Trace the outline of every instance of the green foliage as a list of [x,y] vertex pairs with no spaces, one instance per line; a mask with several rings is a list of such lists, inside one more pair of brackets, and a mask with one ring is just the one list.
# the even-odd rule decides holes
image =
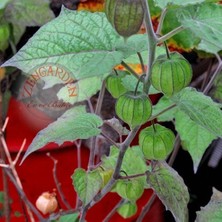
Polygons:
[[199,212],[197,212],[197,217],[196,222],[221,222],[222,220],[222,214],[221,210],[222,206],[222,203],[210,203],[205,207],[201,208],[201,211]]
[[175,116],[177,116],[176,117],[175,123],[176,129],[180,136],[183,148],[189,152],[191,156],[194,163],[194,167],[196,171],[204,153],[209,145],[212,141],[212,140],[216,139],[216,136],[198,124],[194,121],[186,114],[178,111]]
[[163,203],[167,209],[171,211],[176,221],[177,222],[188,222],[188,211],[187,206],[189,199],[189,194],[186,186],[183,181],[183,180],[174,169],[170,167],[164,162],[158,162],[156,167],[154,171],[148,174],[147,181],[154,190]]
[[217,136],[221,136],[222,134],[222,127],[221,129],[222,121],[222,113],[220,109],[220,104],[215,103],[210,97],[206,96],[202,93],[201,92],[197,92],[194,88],[191,88],[187,87],[189,88],[184,88],[181,92],[175,95],[172,99],[176,104],[178,108],[189,116],[191,120],[192,120],[197,124],[201,126]]
[[205,0],[185,0],[187,1],[179,0],[154,0],[154,1],[158,7],[162,8],[162,9],[168,6],[176,5],[179,6],[183,6],[193,4],[201,3],[207,1]]
[[136,215],[137,209],[137,205],[133,203],[127,202],[129,203],[126,203],[120,206],[117,211],[124,219],[128,218],[134,215],[135,213]]
[[[122,165],[121,170],[121,171],[125,172],[128,176],[132,175],[141,174],[145,173],[148,169],[148,167],[145,162],[143,155],[139,148],[140,147],[135,146],[137,147],[128,148],[124,156]],[[117,158],[119,154],[119,152],[118,148],[114,147],[111,147],[110,153],[109,156],[103,156],[102,158],[102,162],[101,166],[105,169],[114,169],[116,164]],[[138,177],[137,180],[141,182],[144,186],[146,185],[145,176],[143,177]],[[124,176],[126,175],[124,174],[123,174]],[[133,162],[132,160],[133,157]]]
[[12,38],[14,42],[14,43],[18,43],[25,30],[26,27],[35,26],[41,26],[48,22],[54,18],[54,13],[50,10],[49,5],[49,1],[47,0],[41,0],[37,1],[33,0],[17,0],[15,1],[11,0],[5,1],[5,0],[1,3],[0,8],[4,8],[4,17],[5,21],[11,24],[12,24],[13,30],[13,34]]
[[72,213],[74,214],[70,214],[62,216],[59,218],[58,222],[77,222],[78,220],[78,213]]
[[179,14],[179,20],[183,26],[183,27],[187,28],[192,31],[192,32],[195,36],[199,38],[200,42],[198,48],[207,52],[216,53],[221,50],[222,50],[222,6],[218,4],[206,3],[204,4],[194,6],[190,6],[180,11],[179,10],[178,16]]
[[[160,113],[161,112],[174,104],[173,101],[172,101],[168,98],[164,96],[158,101],[158,103],[154,106],[153,107],[153,116],[154,116]],[[175,115],[175,114],[177,111],[178,110],[177,107],[175,107],[165,112],[157,117],[157,120],[161,122],[168,121],[172,121],[174,119]]]
[[102,184],[102,179],[100,175],[97,171],[87,172],[83,169],[79,168],[78,169],[77,168],[72,176],[72,178],[74,187],[79,197],[83,203],[85,205],[90,202],[100,189]]
[[102,121],[99,117],[94,114],[86,113],[84,106],[79,106],[68,110],[59,118],[54,122],[49,125],[44,129],[39,132],[30,145],[24,156],[22,161],[31,153],[41,148],[45,145],[53,141],[59,145],[63,144],[66,141],[73,141],[79,139],[87,139],[100,133],[100,129],[97,128],[102,125]]
[[[174,121],[176,130],[180,136],[183,148],[187,150],[192,157],[196,170],[204,152],[213,139],[222,136],[222,118],[221,105],[214,102],[211,98],[192,88],[184,88],[189,81],[180,82],[183,76],[190,74],[190,67],[188,63],[189,68],[180,70],[181,76],[168,75],[174,68],[173,66],[161,67],[164,73],[162,85],[168,87],[173,81],[172,90],[165,92],[161,88],[155,87],[172,98],[168,99],[164,95],[153,108],[145,91],[153,94],[160,92],[150,87],[149,75],[138,85],[137,94],[133,92],[136,86],[138,79],[128,71],[120,72],[124,74],[120,82],[114,85],[112,95],[117,99],[116,113],[121,120],[112,119],[105,122],[121,135],[128,135],[126,140],[115,142],[109,139],[114,144],[120,142],[120,148],[111,147],[109,155],[101,157],[101,162],[93,170],[89,171],[79,168],[75,170],[72,176],[73,186],[83,204],[82,208],[92,201],[97,194],[103,195],[111,190],[116,192],[123,198],[129,201],[119,207],[118,212],[122,217],[127,218],[135,214],[137,210],[135,202],[142,194],[145,188],[151,187],[162,201],[166,208],[170,210],[178,222],[188,222],[188,209],[189,193],[182,179],[174,169],[158,159],[164,159],[172,151],[174,140],[174,134],[166,128],[160,132],[159,125],[152,129],[150,138],[139,146],[129,147],[136,134],[135,127],[147,122],[153,109],[153,117],[157,117],[157,121]],[[16,44],[27,26],[40,26],[47,22],[27,43],[24,47],[2,66],[15,66],[31,76],[30,70],[43,64],[50,63],[60,65],[72,71],[73,79],[77,80],[78,90],[78,95],[74,101],[70,100],[64,92],[65,88],[61,88],[57,95],[59,99],[73,104],[89,99],[100,90],[103,82],[116,66],[124,62],[130,66],[141,62],[138,54],[139,52],[150,75],[152,65],[158,56],[165,53],[165,49],[160,46],[156,47],[161,41],[160,37],[144,34],[135,34],[126,39],[119,35],[108,21],[104,13],[92,13],[85,11],[78,12],[63,8],[59,16],[51,21],[53,15],[49,8],[48,1],[20,0],[16,1],[5,0],[0,3],[0,17],[4,19],[2,24],[11,25]],[[210,0],[188,0],[164,1],[148,0],[152,18],[159,16],[163,8],[167,8],[164,20],[160,21],[162,29],[163,38],[183,49],[188,51],[195,48],[214,54],[222,51],[222,6]],[[103,122],[101,118],[94,114],[86,113],[84,106],[75,106],[67,111],[53,123],[39,132],[32,142],[24,156],[23,160],[31,153],[51,142],[61,145],[66,141],[73,141],[77,139],[87,139],[98,136],[94,145],[98,149],[100,141],[108,136],[104,133],[100,135]],[[198,213],[197,221],[218,221],[222,219],[219,210],[221,203],[216,204],[212,201]],[[151,166],[147,165],[145,158],[140,148],[151,147],[157,144],[158,149],[156,161],[151,160]],[[5,50],[8,46],[9,28],[0,36],[0,50]],[[119,16],[114,20],[113,15],[109,15],[109,19],[113,24],[118,21],[118,25],[125,28],[128,23],[127,18]],[[77,220],[78,214],[61,216],[59,220],[65,222]],[[125,88],[129,93],[121,96],[114,94],[119,83]],[[48,76],[45,80],[45,88],[51,87],[59,83]],[[124,128],[126,123],[131,127],[131,133]],[[102,103],[103,94],[100,94],[98,105]],[[178,33],[169,38],[168,32]],[[120,175],[114,179],[113,172]],[[129,176],[129,178],[121,179],[121,176]],[[106,187],[112,177],[111,185]],[[178,26],[184,31],[179,32]],[[121,5],[125,11],[127,7]],[[130,22],[135,23],[134,18]]]

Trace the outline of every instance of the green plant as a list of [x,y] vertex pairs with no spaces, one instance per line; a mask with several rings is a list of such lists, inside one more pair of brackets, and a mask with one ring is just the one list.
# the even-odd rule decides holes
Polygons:
[[[117,192],[125,199],[118,208],[118,212],[126,218],[136,212],[135,203],[126,202],[141,196],[128,188],[122,191],[122,185],[130,184],[131,179],[140,186],[139,191],[144,189],[153,188],[155,193],[145,209],[149,209],[156,194],[173,214],[176,221],[184,222],[188,221],[188,209],[189,195],[188,190],[183,180],[171,166],[178,150],[179,146],[175,146],[169,161],[155,161],[170,153],[174,137],[170,136],[170,148],[159,151],[158,158],[150,157],[151,164],[148,165],[139,146],[130,147],[131,142],[139,132],[141,125],[155,119],[160,122],[165,121],[173,121],[177,134],[175,145],[181,139],[183,148],[189,152],[193,159],[195,167],[197,167],[204,152],[213,139],[222,136],[222,118],[221,105],[213,101],[207,94],[211,88],[215,77],[219,74],[222,67],[222,62],[219,54],[222,49],[222,6],[216,1],[208,1],[200,0],[194,1],[149,1],[143,0],[144,20],[147,33],[131,35],[126,39],[118,34],[108,21],[104,13],[75,12],[63,8],[60,16],[42,27],[17,54],[6,62],[3,66],[14,66],[31,75],[30,70],[43,64],[52,63],[63,66],[72,71],[72,78],[78,80],[78,96],[74,101],[70,101],[68,97],[62,93],[62,89],[58,92],[58,97],[75,105],[67,111],[53,123],[39,133],[32,142],[22,160],[51,141],[60,144],[66,141],[92,138],[88,170],[77,168],[72,176],[74,188],[83,204],[78,209],[81,213],[80,221],[84,221],[88,209],[98,202],[110,191]],[[164,95],[154,107],[151,117],[151,109],[138,108],[148,99],[149,94],[153,93],[151,81],[152,66],[159,63],[157,56],[166,57],[164,47],[159,45],[167,41],[175,43],[186,50],[196,49],[198,52],[203,51],[218,60],[215,70],[208,72],[211,76],[210,81],[203,81],[202,93],[193,87],[185,87],[191,78],[190,68],[180,69],[186,81],[175,90],[162,90],[169,98]],[[101,130],[101,126],[107,124],[100,117],[102,103],[104,96],[106,78],[120,63],[129,73],[122,78],[123,86],[129,87],[128,91],[132,91],[136,88],[135,92],[123,94],[118,98],[116,112],[118,116],[130,126],[130,131],[124,141],[114,141]],[[102,136],[114,145],[110,149],[109,155],[100,157],[100,166],[95,164],[95,144],[97,136]],[[86,106],[76,103],[88,99],[99,91],[99,95],[97,104],[94,113],[86,113]],[[161,12],[158,29],[154,32],[151,20],[150,12]],[[145,77],[141,78],[139,74],[128,65],[140,63]],[[211,208],[212,204],[210,201],[209,206],[198,214],[197,220]],[[130,15],[123,10],[118,12],[116,19]],[[101,169],[111,175],[106,182],[101,174]],[[222,214],[214,206],[211,220],[215,221],[216,213]],[[122,126],[112,127],[121,135]],[[171,75],[176,88],[179,83],[175,76]],[[141,221],[147,211],[143,211],[137,221]],[[178,66],[174,70],[171,66],[170,72],[178,73]],[[133,20],[138,21],[135,13]],[[109,13],[109,22],[113,15]],[[125,172],[126,176],[121,176],[121,172]],[[170,27],[169,23],[170,20],[174,21]],[[156,78],[154,71],[152,79]],[[167,85],[168,78],[163,83]],[[164,138],[169,131],[164,132]],[[151,7],[155,3],[157,7]],[[131,84],[135,88],[130,88]],[[142,118],[138,120],[138,115]],[[121,187],[121,191],[117,190]]]

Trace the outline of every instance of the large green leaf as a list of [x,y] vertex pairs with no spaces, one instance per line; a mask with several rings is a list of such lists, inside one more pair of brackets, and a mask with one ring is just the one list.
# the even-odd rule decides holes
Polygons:
[[102,121],[99,117],[94,114],[86,113],[82,105],[78,107],[75,107],[67,111],[59,118],[54,122],[48,125],[45,129],[41,130],[33,140],[25,154],[22,161],[31,153],[41,148],[45,145],[51,142],[55,142],[59,145],[63,144],[66,141],[73,141],[77,139],[87,139],[100,133],[100,129],[97,128],[102,125]]
[[61,65],[72,71],[77,79],[109,73],[114,66],[120,63],[123,57],[123,53],[115,49],[116,42],[121,38],[114,30],[109,22],[108,22],[104,13],[92,13],[85,11],[73,11],[63,8],[59,16],[39,29],[39,30],[18,53],[4,64],[4,66],[15,66],[27,73],[35,67],[41,64],[51,63]]
[[[184,30],[175,35],[171,38],[169,40],[170,45],[180,49],[180,48],[188,51],[196,46],[199,42],[200,41],[191,30]],[[162,30],[161,29],[162,34],[165,34],[180,26],[181,26],[181,24],[176,16],[178,11],[178,8],[170,8],[167,12],[167,13],[164,20]]]
[[62,100],[70,103],[73,104],[76,102],[78,102],[83,101],[88,99],[92,96],[96,94],[101,88],[102,84],[102,78],[100,77],[94,76],[92,77],[79,80],[77,84],[78,86],[78,88],[76,94],[77,94],[76,99],[71,98],[67,92],[67,86],[65,86],[57,93],[58,99],[62,99]]
[[187,206],[189,199],[189,194],[187,188],[184,183],[183,180],[175,170],[167,165],[165,162],[158,162],[156,167],[154,171],[148,174],[147,181],[154,190],[167,209],[171,211],[175,218],[176,222],[188,222],[188,211]]
[[75,170],[73,175],[72,176],[73,184],[76,191],[79,197],[83,203],[85,205],[90,202],[100,189],[102,185],[102,179],[101,177],[97,171],[87,172],[83,169],[79,168]]
[[[200,3],[206,2],[206,0],[185,0],[187,1],[181,0],[154,0],[154,1],[158,7],[162,8],[166,8],[164,7],[174,5],[181,6],[192,5]],[[210,2],[218,2],[215,0],[207,0]]]
[[180,136],[183,148],[187,150],[190,154],[194,163],[194,167],[195,171],[196,171],[202,157],[204,153],[209,145],[216,137],[216,136],[201,126],[197,124],[186,115],[186,113],[182,112],[177,112],[175,116],[176,118],[175,123],[176,129]]
[[198,92],[193,88],[187,87],[182,90],[177,94],[173,97],[171,99],[175,102],[177,106],[181,111],[185,112],[187,116],[197,124],[208,130],[216,136],[222,136],[222,112],[220,109],[220,105],[216,103],[209,97],[200,92]]
[[201,42],[199,46],[202,50],[204,50],[208,52],[215,53],[221,50],[222,50],[222,6],[218,4],[208,3],[194,6],[191,6],[178,12],[178,17],[180,22],[182,23],[183,27],[187,28],[192,31],[193,34],[197,37],[201,39]]
[[222,202],[210,202],[208,205],[202,208],[201,207],[201,211],[197,212],[197,215],[196,222],[221,222],[222,220]]

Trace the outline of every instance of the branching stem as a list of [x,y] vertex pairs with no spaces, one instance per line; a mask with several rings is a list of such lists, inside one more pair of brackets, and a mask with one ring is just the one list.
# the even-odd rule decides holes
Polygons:
[[147,95],[148,94],[150,86],[150,80],[151,68],[155,57],[155,53],[157,42],[157,38],[152,25],[152,22],[150,14],[148,2],[147,0],[143,0],[143,4],[145,11],[144,19],[145,23],[146,30],[148,38],[147,37],[148,43],[148,55],[147,68],[146,75],[144,81],[144,91]]

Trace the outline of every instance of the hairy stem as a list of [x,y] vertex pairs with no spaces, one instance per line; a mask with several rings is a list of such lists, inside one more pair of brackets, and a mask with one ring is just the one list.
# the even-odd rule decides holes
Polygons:
[[53,168],[53,178],[57,189],[62,201],[66,207],[67,209],[71,209],[71,207],[66,198],[62,190],[61,185],[61,184],[58,179],[57,174],[57,168],[58,160],[57,160],[53,157],[51,156],[49,152],[46,155],[52,160],[54,165]]
[[133,129],[122,144],[120,146],[120,151],[117,160],[116,166],[112,177],[105,187],[94,197],[94,199],[83,208],[80,219],[80,222],[84,222],[86,214],[89,208],[102,199],[112,188],[116,181],[119,177],[119,175],[121,168],[124,155],[128,147],[132,141],[135,137],[140,127],[141,126],[138,126]]
[[203,91],[204,94],[207,94],[211,88],[215,79],[220,72],[222,68],[222,61],[220,61],[217,67],[210,80]]
[[110,221],[110,220],[112,217],[116,212],[118,208],[122,205],[127,202],[126,200],[122,199],[116,204],[116,205],[109,213],[103,221],[103,222],[107,222]]
[[[90,153],[88,167],[89,170],[93,169],[94,167],[95,152],[96,146],[96,137],[93,137],[91,138]],[[99,97],[98,98],[96,107],[95,112],[96,115],[100,116],[102,105],[103,99],[105,94],[105,90],[106,82],[104,79],[102,85],[99,95]]]
[[146,72],[146,71],[144,63],[142,56],[140,52],[137,52],[138,58],[139,58],[142,69],[144,75]]
[[137,222],[142,222],[143,220],[143,219],[150,209],[155,200],[156,196],[156,195],[154,192],[146,204],[143,208],[141,213],[136,221]]
[[139,77],[138,73],[135,72],[128,64],[123,61],[122,60],[121,64],[124,68],[132,74],[138,79],[139,79]]
[[162,28],[164,19],[167,12],[167,8],[164,8],[162,11],[159,21],[159,22],[157,29],[156,34],[158,37],[161,33]]
[[169,106],[161,111],[155,115],[151,116],[152,117],[148,120],[151,121],[155,119],[159,116],[168,111],[177,106],[175,105],[177,104],[173,104]]
[[186,29],[182,26],[180,26],[176,28],[171,31],[163,36],[158,38],[157,41],[157,43],[161,43],[167,40],[173,36]]
[[180,147],[180,143],[181,143],[179,135],[177,135],[175,141],[174,145],[174,149],[168,162],[168,165],[171,166],[172,166],[179,151]]
[[148,55],[147,68],[146,75],[144,81],[144,91],[147,95],[148,94],[150,86],[150,80],[151,68],[155,57],[155,53],[157,41],[156,35],[153,28],[149,8],[148,2],[147,0],[143,0],[143,4],[145,11],[144,19],[145,23],[146,30],[148,38],[147,37],[148,43]]

